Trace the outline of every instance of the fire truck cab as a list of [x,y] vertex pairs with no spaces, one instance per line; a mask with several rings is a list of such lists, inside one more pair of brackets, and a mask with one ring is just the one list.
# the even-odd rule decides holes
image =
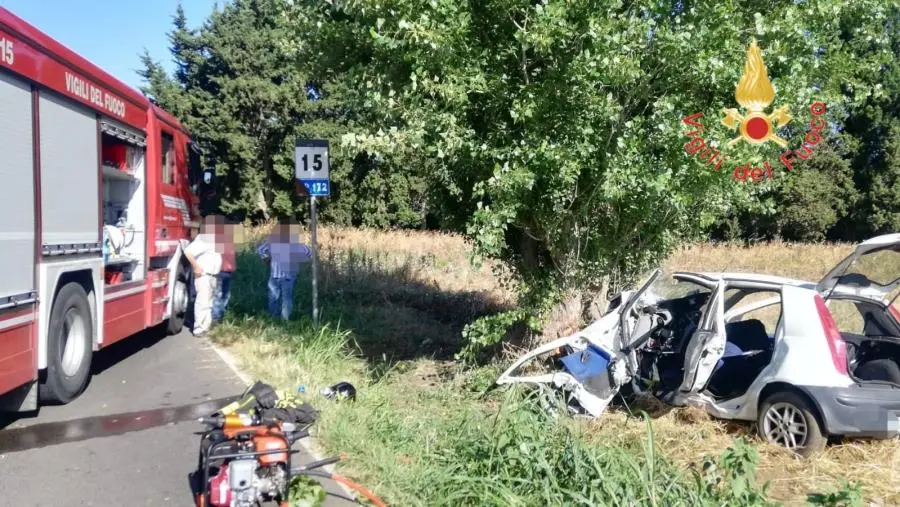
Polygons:
[[150,327],[167,322],[170,333],[180,332],[187,307],[190,274],[180,249],[200,217],[196,189],[203,177],[198,151],[180,122],[140,94],[9,12],[0,7],[0,200],[4,207],[0,219],[0,392],[5,410],[35,410],[39,400],[65,404],[78,396],[88,383],[93,352]]

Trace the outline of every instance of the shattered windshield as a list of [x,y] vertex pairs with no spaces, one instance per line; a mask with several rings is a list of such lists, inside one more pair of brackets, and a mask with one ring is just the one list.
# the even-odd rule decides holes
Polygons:
[[709,292],[709,289],[691,282],[673,278],[674,271],[668,269],[664,269],[662,274],[651,286],[647,292],[644,299],[649,300],[673,299],[685,297],[694,294],[702,292]]

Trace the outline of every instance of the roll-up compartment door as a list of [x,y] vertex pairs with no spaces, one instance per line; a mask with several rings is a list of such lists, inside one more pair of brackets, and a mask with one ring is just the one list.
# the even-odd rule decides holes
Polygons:
[[40,142],[41,174],[42,238],[45,253],[54,253],[62,250],[69,251],[98,250],[100,239],[99,212],[99,196],[98,129],[96,116],[88,110],[42,90],[40,97]]
[[102,118],[100,125],[102,132],[113,137],[139,147],[146,147],[146,137],[144,133],[109,119]]
[[30,86],[0,71],[0,182],[0,202],[4,211],[0,214],[0,308],[10,305],[12,301],[32,299],[34,286],[34,243],[35,225],[34,212],[32,98]]

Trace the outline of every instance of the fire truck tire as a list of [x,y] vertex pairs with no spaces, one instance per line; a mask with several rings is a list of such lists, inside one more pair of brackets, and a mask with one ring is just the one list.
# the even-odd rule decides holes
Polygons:
[[[187,311],[187,302],[185,302],[185,308],[180,311],[173,307],[172,313],[169,318],[167,324],[167,330],[169,334],[174,335],[180,333],[183,329],[185,318]],[[185,299],[189,293],[189,288],[187,284],[189,283],[189,272],[186,266],[182,262],[179,266],[175,282],[176,284],[174,295],[177,299],[180,291],[184,291]]]
[[46,375],[40,386],[40,397],[42,401],[65,404],[77,398],[86,387],[90,374],[93,346],[93,326],[90,306],[84,289],[77,283],[71,282],[62,287],[58,293],[51,312],[48,333],[47,366]]

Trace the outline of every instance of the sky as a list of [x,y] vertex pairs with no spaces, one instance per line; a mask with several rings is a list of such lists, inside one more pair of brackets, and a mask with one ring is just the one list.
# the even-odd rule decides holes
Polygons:
[[[134,71],[140,67],[139,56],[146,47],[154,59],[162,62],[171,73],[173,66],[168,49],[168,40],[166,34],[172,27],[172,17],[180,0],[0,0],[0,5],[67,47],[119,79],[136,88],[143,83]],[[181,0],[190,26],[199,26],[212,10],[216,0]]]

